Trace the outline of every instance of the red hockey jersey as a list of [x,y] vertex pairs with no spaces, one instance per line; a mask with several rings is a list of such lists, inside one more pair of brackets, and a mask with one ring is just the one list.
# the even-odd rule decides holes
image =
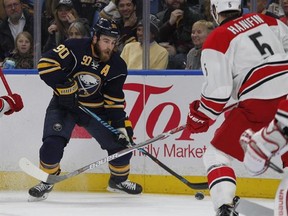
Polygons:
[[204,44],[201,59],[202,69],[205,77],[205,81],[202,88],[201,103],[199,110],[204,113],[212,119],[216,119],[221,113],[225,105],[231,97],[237,101],[242,101],[248,99],[270,99],[279,97],[288,94],[288,55],[286,54],[288,50],[288,27],[281,21],[265,15],[252,13],[223,23],[218,27],[209,35]]

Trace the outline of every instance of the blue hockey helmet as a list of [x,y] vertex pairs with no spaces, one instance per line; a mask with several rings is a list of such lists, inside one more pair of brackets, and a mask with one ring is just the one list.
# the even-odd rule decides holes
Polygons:
[[105,35],[117,38],[119,37],[119,31],[116,22],[113,20],[109,20],[104,18],[100,18],[94,26],[92,30],[93,35],[96,35],[98,37],[101,35]]

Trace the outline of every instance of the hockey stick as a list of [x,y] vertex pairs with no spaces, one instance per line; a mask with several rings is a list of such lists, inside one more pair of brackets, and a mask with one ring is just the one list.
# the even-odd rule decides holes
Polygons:
[[235,210],[239,213],[248,216],[273,216],[274,214],[274,210],[270,208],[264,206],[248,200],[240,198],[239,202],[236,206]]
[[282,179],[277,189],[276,195],[275,196],[274,207],[275,215],[287,216],[288,214],[288,207],[287,209],[288,201],[287,203],[288,195],[287,191],[288,189],[288,174],[286,173]]
[[275,164],[273,162],[269,161],[268,163],[268,167],[281,174],[285,172],[279,167]]
[[[151,159],[157,164],[169,173],[178,179],[189,187],[193,189],[198,190],[208,189],[208,184],[207,182],[197,183],[192,183],[190,182],[182,176],[178,174],[174,171],[168,167],[163,163],[151,154],[144,149],[142,148],[138,148],[138,150]],[[91,117],[95,119],[114,134],[116,135],[120,135],[122,133],[121,132],[113,127],[105,121],[104,121],[96,114],[92,112],[87,108],[83,106],[80,105],[79,108],[81,109]]]
[[8,95],[12,95],[12,92],[8,83],[0,66],[0,76],[3,83],[8,94]]
[[63,175],[58,176],[54,175],[51,175],[43,171],[36,166],[32,163],[26,158],[21,158],[19,161],[19,165],[22,170],[29,175],[35,178],[44,182],[54,184],[70,178],[80,174],[88,170],[90,170],[115,159],[125,155],[137,149],[152,143],[156,141],[165,139],[170,136],[184,129],[186,125],[182,125],[180,126],[158,135],[153,138],[147,140],[129,148],[125,149],[113,154],[101,159],[91,163],[81,168]]

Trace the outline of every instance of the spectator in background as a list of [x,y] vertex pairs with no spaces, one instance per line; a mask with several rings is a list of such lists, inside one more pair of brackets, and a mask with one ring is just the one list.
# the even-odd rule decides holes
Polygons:
[[268,6],[267,10],[276,15],[279,17],[282,17],[284,14],[283,10],[280,4],[280,0],[271,0]]
[[99,11],[103,9],[110,1],[108,0],[72,0],[73,2],[74,7],[81,18],[86,18],[90,27],[94,26],[96,20],[97,21],[99,17]]
[[210,32],[214,29],[214,27],[213,23],[205,20],[199,20],[193,24],[192,29],[191,38],[194,45],[194,47],[189,51],[187,55],[187,59],[186,70],[201,70],[201,63],[200,59],[201,59],[202,46]]
[[69,39],[74,38],[78,39],[81,38],[86,37],[90,37],[89,31],[90,30],[86,28],[88,27],[84,25],[83,22],[79,21],[75,21],[71,23],[68,29],[68,37]]
[[120,31],[120,37],[118,43],[118,48],[119,52],[121,52],[123,48],[127,43],[134,42],[136,41],[136,33],[137,25],[139,21],[136,14],[136,9],[137,5],[136,4],[136,0],[115,0],[115,3],[121,17],[121,19],[117,24]]
[[45,1],[42,7],[41,22],[41,48],[43,51],[43,48],[49,37],[49,33],[47,30],[51,24],[54,20],[54,12],[56,9],[57,4],[58,6],[59,0],[45,0]]
[[14,42],[16,38],[16,37],[20,32],[27,31],[32,35],[33,35],[33,15],[31,14],[27,11],[23,9],[20,0],[3,0],[3,6],[7,17],[6,18],[0,26],[0,62],[1,62],[13,51],[15,47]]
[[201,1],[201,5],[199,0],[186,0],[187,4],[189,8],[192,8],[200,13],[202,5],[201,6],[202,2]]
[[19,69],[33,69],[34,64],[33,63],[33,41],[32,36],[29,32],[23,31],[25,32],[20,32],[17,36],[15,42],[15,48],[11,54],[10,56],[5,58],[3,64],[3,69],[10,69],[14,68]]
[[[154,15],[150,15],[150,48],[149,69],[166,69],[168,64],[168,51],[164,48],[159,45],[155,40],[159,32],[159,19]],[[122,59],[123,58],[127,65],[128,69],[143,69],[143,64],[142,66],[143,58],[143,21],[140,21],[137,26],[137,42],[132,42],[125,45],[123,50],[121,54]]]
[[280,0],[280,5],[283,10],[284,14],[285,15],[281,17],[280,20],[283,21],[287,26],[288,24],[288,0]]
[[[255,12],[260,13],[273,17],[277,19],[280,17],[270,11],[267,10],[268,6],[267,0],[257,0],[257,9],[256,7],[257,11]],[[251,2],[251,0],[247,0],[247,5],[251,12],[252,7]]]
[[100,17],[111,20],[116,20],[114,21],[120,20],[121,17],[115,3],[115,0],[111,0],[100,12]]
[[0,0],[0,6],[1,4],[0,11],[0,24],[4,21],[6,17],[6,13],[5,12],[4,7],[2,7],[3,3],[3,0]]
[[[100,17],[102,17],[108,19],[112,19],[116,21],[121,19],[121,16],[116,5],[117,1],[118,0],[110,0],[110,1],[103,9],[100,13]],[[133,0],[134,4],[137,5],[136,10],[136,15],[139,21],[142,17],[143,5],[143,0]],[[162,8],[162,0],[150,0],[150,5],[151,4],[154,4],[151,1],[158,1],[158,8]],[[155,10],[155,8],[152,9],[151,7],[151,10]],[[102,1],[104,0],[99,0]],[[152,5],[150,6],[152,7]],[[158,10],[157,11],[158,13]]]
[[[114,17],[120,32],[120,37],[118,41],[118,45],[117,47],[119,52],[121,52],[122,51],[124,46],[128,43],[137,41],[136,38],[136,33],[137,25],[140,19],[137,16],[136,11],[137,9],[136,0],[115,0],[116,12],[118,11],[121,19]],[[106,6],[109,8],[104,8],[102,12],[100,14],[101,17],[108,18],[109,20],[109,14],[111,14],[111,11],[114,11],[114,15],[112,16],[116,16],[113,7],[113,2]]]
[[169,54],[169,58],[168,69],[185,69],[186,62],[186,58],[187,54],[193,46],[191,38],[191,26],[197,21],[203,18],[199,13],[188,6],[186,0],[165,0],[166,6],[167,8],[157,13],[157,17],[160,19],[161,23],[159,34],[159,42],[165,42],[165,45],[161,44],[168,50]]
[[201,3],[200,7],[201,6],[200,10],[201,8],[201,12],[200,13],[204,15],[204,19],[206,20],[214,23],[214,28],[216,25],[216,24],[211,14],[210,9],[210,1],[206,1],[202,0]]
[[[21,1],[23,8],[27,9],[32,15],[34,12],[34,0],[21,0]],[[42,0],[41,1],[43,3],[44,0]],[[40,0],[38,0],[39,2]]]
[[47,52],[49,50],[57,46],[63,42],[68,38],[68,29],[71,23],[76,20],[81,21],[86,25],[88,30],[89,26],[89,25],[87,20],[83,18],[79,18],[79,17],[76,10],[74,9],[73,4],[71,0],[60,0],[57,6],[56,5],[55,16],[54,14],[55,19],[52,24],[48,27],[49,36],[47,41],[43,49],[43,52]]

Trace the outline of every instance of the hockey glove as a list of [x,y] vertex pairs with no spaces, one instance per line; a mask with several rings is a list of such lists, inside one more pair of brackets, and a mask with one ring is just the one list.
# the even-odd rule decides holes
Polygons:
[[132,127],[131,121],[127,119],[126,118],[124,122],[125,126],[126,127],[116,128],[119,130],[120,134],[115,136],[115,138],[116,142],[125,147],[131,147],[133,143],[133,137],[134,133]]
[[288,140],[284,135],[279,129],[273,120],[268,126],[255,133],[250,129],[245,130],[240,137],[240,143],[245,153],[243,162],[246,168],[250,174],[255,176],[263,173],[268,169],[270,159],[285,146],[288,144]]
[[56,85],[56,91],[58,95],[59,99],[59,105],[65,108],[72,109],[78,105],[78,85],[76,81],[74,80],[75,81],[70,81],[63,84],[60,84]]
[[214,121],[198,110],[200,103],[200,102],[198,99],[190,104],[190,111],[187,117],[186,126],[187,129],[192,133],[199,133],[206,132],[209,128],[210,125],[213,124]]
[[9,104],[10,108],[10,110],[9,110],[3,114],[8,115],[9,115],[15,112],[18,112],[24,107],[22,99],[20,95],[16,94],[11,94],[13,95],[4,96],[0,97],[2,98]]

